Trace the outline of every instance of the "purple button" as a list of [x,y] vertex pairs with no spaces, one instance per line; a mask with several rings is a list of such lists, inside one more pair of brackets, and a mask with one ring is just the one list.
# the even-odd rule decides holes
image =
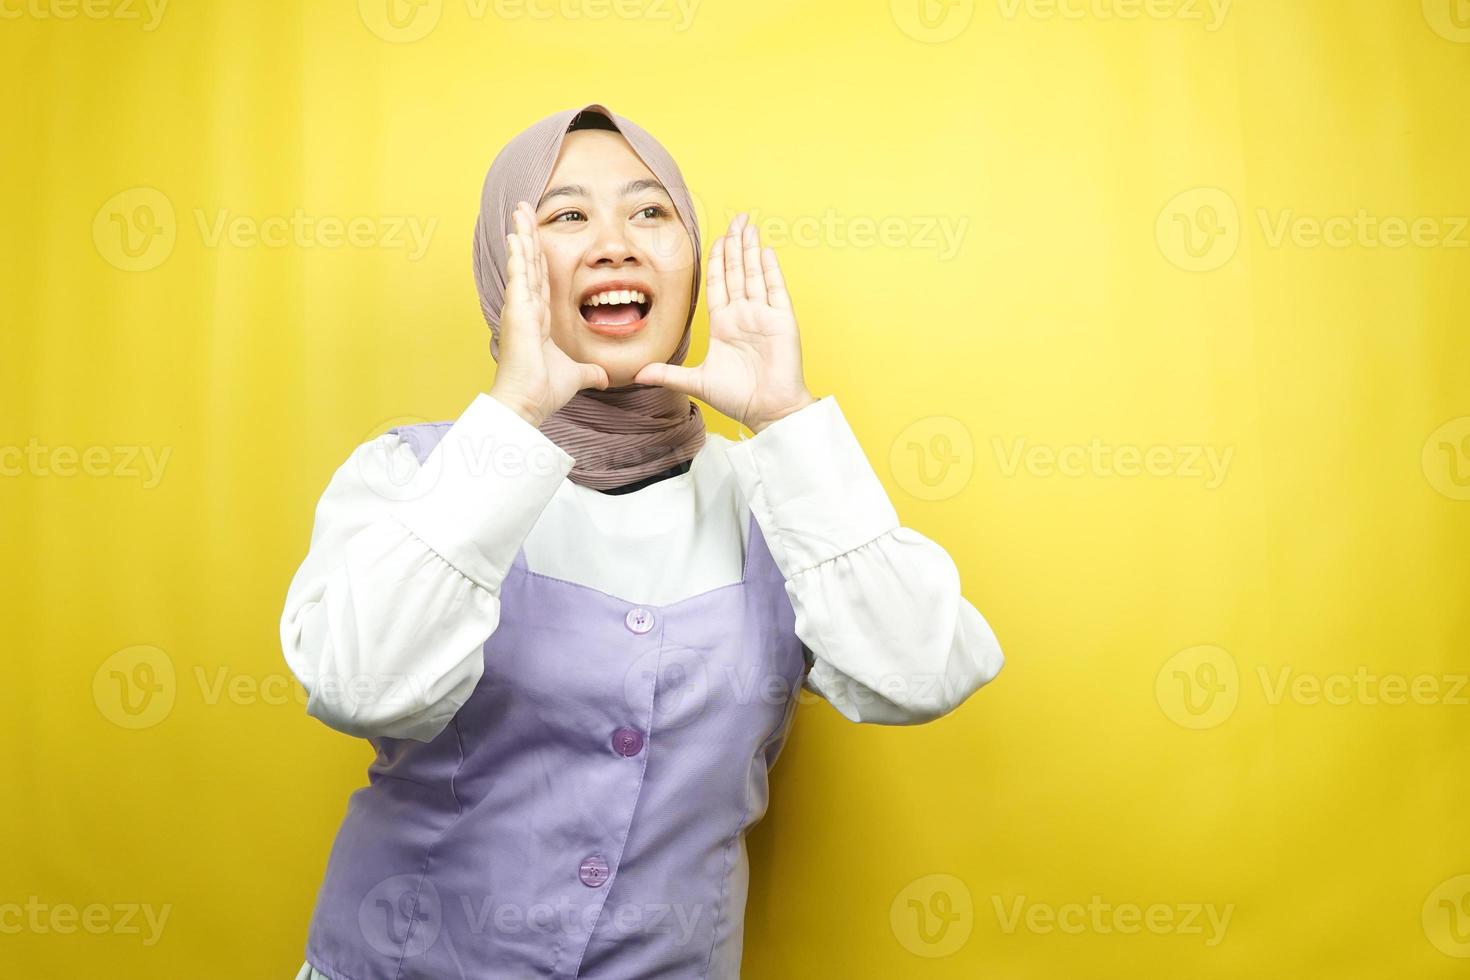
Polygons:
[[637,634],[644,634],[653,628],[654,617],[651,611],[643,607],[634,607],[628,611],[625,617],[625,623],[628,629]]
[[609,873],[609,866],[603,857],[599,855],[591,855],[583,860],[579,869],[579,877],[583,884],[589,887],[599,887],[607,881]]
[[628,726],[619,727],[612,735],[612,743],[614,748],[621,756],[630,757],[639,753],[643,747],[644,741],[642,733],[636,729]]

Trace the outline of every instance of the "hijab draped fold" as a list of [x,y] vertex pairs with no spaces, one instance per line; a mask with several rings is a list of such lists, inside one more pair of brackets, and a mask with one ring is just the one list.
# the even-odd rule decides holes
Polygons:
[[[513,211],[521,199],[535,205],[546,188],[568,128],[581,112],[595,112],[607,117],[668,192],[693,246],[693,285],[688,316],[680,343],[668,363],[682,364],[688,353],[701,276],[700,236],[691,195],[673,158],[648,132],[598,103],[550,115],[515,136],[494,159],[485,178],[474,234],[473,267],[482,312],[492,332],[490,352],[498,362],[500,321],[506,287],[508,254],[505,238],[514,230]],[[541,432],[575,459],[568,478],[577,484],[600,490],[616,488],[664,471],[693,458],[705,444],[706,428],[700,408],[683,393],[660,386],[631,384],[603,389],[583,388],[541,425]]]

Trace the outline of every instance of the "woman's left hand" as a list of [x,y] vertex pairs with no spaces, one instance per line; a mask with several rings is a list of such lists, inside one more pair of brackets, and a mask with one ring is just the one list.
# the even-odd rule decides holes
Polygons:
[[710,342],[704,362],[693,368],[658,362],[643,366],[632,380],[636,383],[665,386],[700,399],[757,433],[773,422],[817,401],[804,384],[798,326],[774,251],[760,246],[758,234],[743,212],[733,219],[728,233],[714,241],[709,260],[707,298],[710,314]]

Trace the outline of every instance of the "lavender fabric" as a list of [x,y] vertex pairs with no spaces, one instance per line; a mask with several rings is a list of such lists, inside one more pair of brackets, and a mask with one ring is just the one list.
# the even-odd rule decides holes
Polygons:
[[[368,785],[354,792],[334,843],[309,930],[306,959],[331,980],[486,978],[739,978],[748,880],[746,835],[768,808],[768,773],[786,741],[807,666],[782,576],[752,514],[742,580],[662,607],[635,605],[595,589],[529,571],[521,548],[502,586],[500,624],[485,645],[483,678],[443,732],[429,743],[376,737]],[[402,430],[422,463],[432,451],[444,428],[430,424]]]
[[[690,308],[681,341],[667,363],[682,364],[688,353],[701,276],[701,246],[699,229],[690,193],[672,156],[647,131],[598,103],[549,115],[514,137],[494,159],[485,178],[474,236],[473,264],[482,313],[491,329],[491,355],[498,360],[500,319],[507,281],[508,253],[505,239],[514,229],[512,216],[518,200],[535,205],[546,188],[569,126],[580,112],[597,112],[611,120],[637,155],[666,188],[692,244],[693,262]],[[622,486],[693,458],[705,442],[705,423],[699,407],[683,393],[659,386],[631,384],[601,390],[584,388],[545,421],[540,430],[576,461],[567,479],[598,490]]]

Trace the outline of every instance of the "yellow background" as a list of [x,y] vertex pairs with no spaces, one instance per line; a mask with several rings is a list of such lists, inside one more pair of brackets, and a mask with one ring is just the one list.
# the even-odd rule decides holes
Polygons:
[[[325,482],[354,446],[399,420],[454,418],[494,374],[470,273],[470,233],[484,171],[506,138],[550,112],[599,100],[649,129],[674,153],[704,209],[705,241],[746,208],[780,252],[802,329],[810,388],[836,396],[906,523],[945,545],[1009,658],[1003,675],[950,717],[920,728],[857,727],[809,696],[774,777],[772,810],[753,837],[746,977],[1225,978],[1470,976],[1470,812],[1466,557],[1470,536],[1470,183],[1470,6],[1463,0],[1241,0],[1219,16],[1202,0],[809,4],[704,0],[684,22],[671,3],[637,0],[577,18],[574,0],[501,8],[468,0],[331,3],[171,3],[154,25],[145,7],[2,0],[0,78],[4,85],[2,446],[6,668],[0,707],[10,747],[0,828],[0,972],[12,977],[292,977],[345,796],[363,781],[370,748],[307,717],[279,650],[278,618]],[[275,247],[210,233],[222,213],[249,229],[298,210],[314,221],[368,219],[356,246],[304,232]],[[115,676],[153,686],[152,717],[129,714]],[[422,256],[392,244],[397,219],[433,229]],[[127,905],[169,911],[157,937],[122,918]],[[1418,243],[1385,245],[1385,219],[1419,225]],[[26,902],[46,907],[39,923],[14,928]],[[1191,904],[1231,915],[1222,936]],[[964,228],[949,251],[933,228]],[[690,364],[705,350],[702,308]]]

